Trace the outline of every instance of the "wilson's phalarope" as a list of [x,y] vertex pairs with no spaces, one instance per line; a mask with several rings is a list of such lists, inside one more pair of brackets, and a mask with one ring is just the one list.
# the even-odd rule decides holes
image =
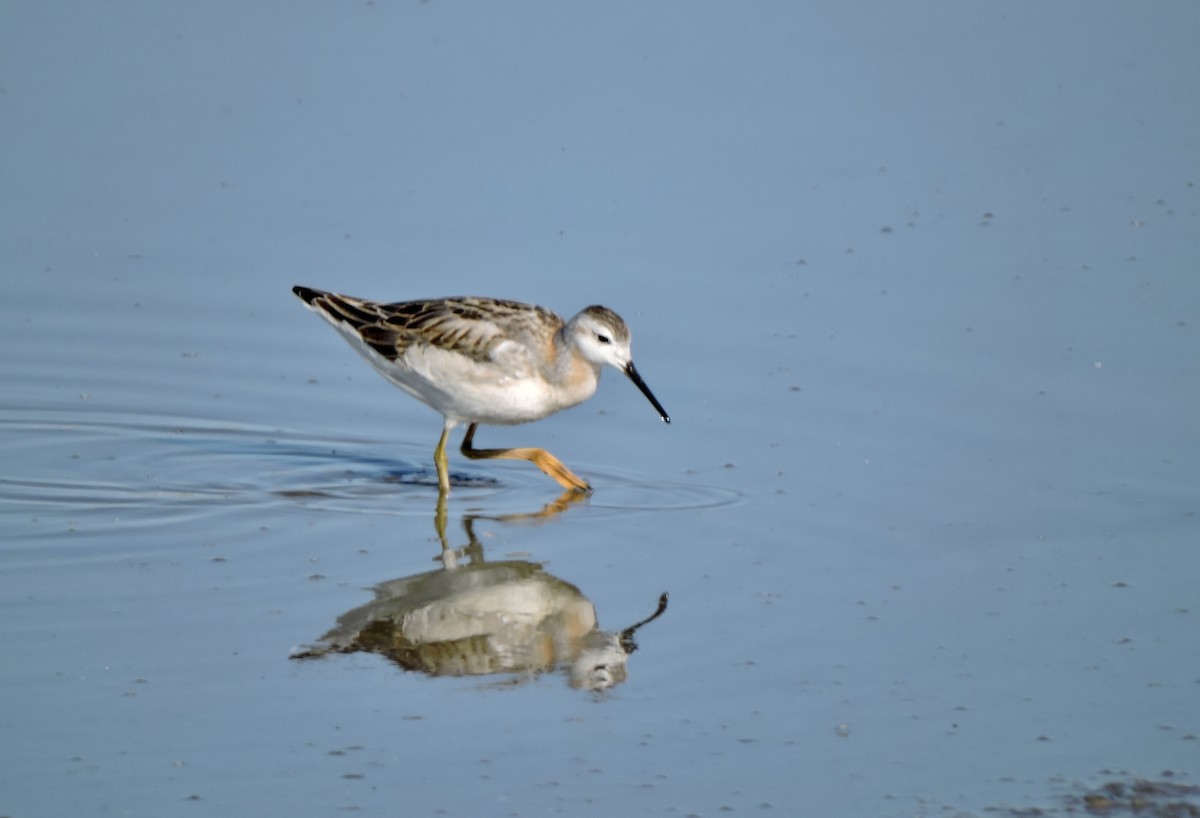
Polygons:
[[477,297],[446,298],[394,303],[379,303],[296,285],[292,291],[331,325],[389,381],[444,415],[444,427],[434,453],[441,495],[449,492],[449,474],[445,448],[450,431],[460,423],[469,423],[460,451],[472,459],[501,458],[529,460],[567,489],[590,491],[590,486],[543,448],[475,449],[472,440],[479,423],[512,425],[537,420],[586,400],[595,393],[602,365],[607,364],[625,373],[648,399],[666,423],[671,420],[634,367],[631,357],[629,327],[616,313],[603,306],[589,306],[568,321],[541,307],[512,301]]

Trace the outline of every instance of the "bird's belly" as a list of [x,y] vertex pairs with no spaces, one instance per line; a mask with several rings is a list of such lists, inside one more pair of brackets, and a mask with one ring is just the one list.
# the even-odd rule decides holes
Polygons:
[[492,424],[518,424],[540,419],[565,407],[555,402],[553,393],[540,382],[530,381],[511,381],[507,383],[476,383],[467,388],[460,388],[447,395],[446,402],[439,408],[446,416],[465,422]]
[[450,419],[463,423],[518,424],[539,419],[574,404],[577,400],[564,401],[562,395],[535,373],[516,376],[498,374],[495,367],[467,359],[459,355],[425,349],[416,354],[410,353],[377,368],[393,383]]

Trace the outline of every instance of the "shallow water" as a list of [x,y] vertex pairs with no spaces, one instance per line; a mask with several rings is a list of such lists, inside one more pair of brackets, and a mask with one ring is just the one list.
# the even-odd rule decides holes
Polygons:
[[[1051,8],[837,7],[612,4],[589,11],[525,2],[504,12],[440,4],[92,7],[46,3],[11,12],[0,32],[0,108],[5,134],[0,331],[0,629],[7,658],[0,665],[0,815],[630,814],[973,815],[1004,807],[1062,808],[1062,793],[1133,775],[1195,783],[1200,771],[1200,669],[1197,665],[1200,303],[1197,109],[1182,78],[1197,75],[1196,7],[1069,3]],[[456,478],[443,535],[460,565],[539,566],[611,635],[648,616],[666,591],[668,610],[638,631],[624,681],[600,691],[574,686],[563,660],[504,673],[446,676],[364,651],[297,660],[382,583],[446,572],[431,456],[441,419],[385,383],[289,292],[297,282],[385,300],[470,292],[536,301],[561,313],[604,302],[630,322],[638,368],[673,418],[668,427],[630,384],[611,372],[588,404],[529,426],[480,430],[479,446],[545,445],[597,489],[577,503],[529,464],[450,460]]]

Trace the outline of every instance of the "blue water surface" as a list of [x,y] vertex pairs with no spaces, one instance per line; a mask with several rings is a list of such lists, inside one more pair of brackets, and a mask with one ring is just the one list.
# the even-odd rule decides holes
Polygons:
[[[1200,108],[1194,100],[1200,8],[1193,3],[628,3],[372,2],[9,4],[0,27],[0,597],[0,815],[643,815],[938,816],[1057,805],[1062,794],[1115,778],[1200,777],[1199,552],[1200,418]],[[590,403],[529,426],[480,430],[480,446],[546,446],[597,488],[588,500],[551,509],[560,489],[528,464],[450,460],[458,479],[447,508],[449,545],[467,545],[469,521],[485,559],[537,562],[593,603],[601,627],[615,632],[648,615],[666,590],[670,608],[638,633],[626,681],[601,692],[573,687],[565,671],[437,677],[365,652],[292,660],[385,581],[440,569],[431,458],[441,419],[382,380],[289,292],[298,283],[384,300],[471,293],[537,302],[564,315],[606,303],[630,323],[637,366],[673,418],[666,427],[630,383],[610,372]]]

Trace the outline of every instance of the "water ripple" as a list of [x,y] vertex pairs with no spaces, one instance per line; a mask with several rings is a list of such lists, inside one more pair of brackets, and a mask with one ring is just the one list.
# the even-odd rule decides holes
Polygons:
[[[0,449],[7,467],[0,481],[0,512],[44,513],[56,507],[65,513],[135,511],[161,518],[202,507],[223,508],[288,503],[348,512],[394,515],[429,514],[428,501],[435,497],[436,478],[426,445],[358,438],[317,437],[289,430],[209,420],[128,413],[19,412],[0,410]],[[581,464],[597,490],[572,513],[593,515],[711,508],[739,503],[742,498],[736,491],[709,486],[648,480],[631,474],[593,469]],[[539,472],[522,464],[492,464],[474,473],[454,472],[452,502],[464,503],[484,515],[500,515],[554,498],[556,491]]]

